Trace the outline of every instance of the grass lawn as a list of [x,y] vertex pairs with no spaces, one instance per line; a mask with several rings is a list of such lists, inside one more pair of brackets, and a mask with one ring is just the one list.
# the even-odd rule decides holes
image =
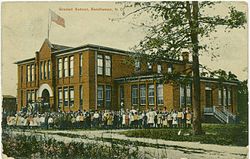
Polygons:
[[247,146],[248,144],[248,128],[246,125],[238,124],[206,124],[202,124],[203,131],[205,131],[205,135],[192,135],[192,129],[181,129],[181,133],[179,136],[178,133],[180,129],[176,128],[157,129],[145,129],[133,130],[122,132],[120,133],[130,137],[143,137],[147,138],[160,139],[176,141],[184,141],[199,142],[209,144],[229,145],[240,146]]

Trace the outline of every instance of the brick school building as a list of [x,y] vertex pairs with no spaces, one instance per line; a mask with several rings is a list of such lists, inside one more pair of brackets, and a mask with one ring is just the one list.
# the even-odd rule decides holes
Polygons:
[[[192,63],[187,52],[182,52],[182,60],[164,60],[159,64],[153,64],[141,61],[136,61],[132,64],[127,61],[131,61],[131,53],[123,50],[102,46],[89,44],[77,47],[71,47],[53,44],[46,39],[42,45],[39,51],[35,52],[35,57],[16,62],[18,71],[17,97],[18,105],[18,111],[29,103],[40,102],[49,105],[51,111],[64,111],[93,110],[102,110],[107,109],[112,110],[129,109],[133,108],[143,110],[154,108],[161,109],[165,107],[169,110],[187,107],[192,107],[193,99],[193,89],[192,82],[184,85],[171,82],[163,83],[161,79],[163,73],[179,72],[184,75],[192,73],[191,69]],[[217,111],[233,116],[237,111],[237,81],[225,81],[221,83],[215,78],[201,77],[201,107],[203,112],[208,114]]]

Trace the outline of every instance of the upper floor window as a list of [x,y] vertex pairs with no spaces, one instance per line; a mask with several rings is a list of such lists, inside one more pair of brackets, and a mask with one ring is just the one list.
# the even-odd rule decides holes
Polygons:
[[48,78],[47,77],[47,63],[48,62],[44,61],[44,79]]
[[21,66],[20,76],[21,80],[21,84],[23,81],[23,66]]
[[102,75],[103,73],[103,56],[102,55],[98,55],[97,58],[97,73],[98,75]]
[[43,62],[40,62],[40,80],[44,79],[43,78]]
[[64,60],[64,66],[63,64],[64,72],[64,77],[68,77],[68,57],[65,57]]
[[144,85],[140,85],[140,105],[146,105],[146,86]]
[[172,73],[173,71],[173,65],[172,64],[168,64],[168,73]]
[[51,62],[52,61],[48,60],[48,79],[50,79],[51,67]]
[[152,71],[152,64],[149,62],[147,62],[147,67],[148,71]]
[[61,78],[62,78],[62,59],[60,59],[62,58],[58,59],[58,77]]
[[163,85],[162,84],[158,84],[157,87],[157,104],[161,105],[162,103],[163,105]]
[[27,82],[31,81],[30,80],[30,66],[28,64],[27,69]]
[[154,105],[154,85],[152,84],[150,85],[148,85],[148,101],[149,105]]
[[110,76],[111,76],[111,57],[109,56],[105,56],[105,75]]
[[33,63],[31,66],[31,75],[30,79],[31,77],[30,81],[34,81],[35,70],[34,65]]
[[137,85],[133,85],[132,88],[132,105],[137,105],[138,103],[138,86]]
[[69,65],[70,63],[69,68],[69,75],[72,77],[74,74],[74,56],[71,56],[70,58],[70,62]]
[[137,60],[135,62],[135,71],[140,71],[140,62],[141,61]]
[[84,55],[80,54],[79,59],[79,75],[82,75],[83,71],[83,56]]
[[162,73],[162,66],[158,64],[157,67],[157,73]]

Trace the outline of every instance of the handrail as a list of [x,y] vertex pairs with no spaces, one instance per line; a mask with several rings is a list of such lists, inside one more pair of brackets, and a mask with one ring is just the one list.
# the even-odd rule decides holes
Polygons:
[[224,110],[224,113],[231,117],[235,120],[236,116],[234,115],[229,111],[228,110],[228,109],[224,107],[223,112]]
[[227,116],[223,113],[222,112],[222,111],[217,108],[215,107],[217,106],[213,106],[214,114],[220,118],[222,120],[227,123],[229,122],[229,120],[228,116]]

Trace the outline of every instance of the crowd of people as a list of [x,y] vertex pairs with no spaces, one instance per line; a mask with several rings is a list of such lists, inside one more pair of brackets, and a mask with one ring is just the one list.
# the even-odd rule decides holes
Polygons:
[[5,125],[9,127],[27,128],[58,129],[78,129],[101,128],[105,129],[144,128],[163,128],[167,127],[172,128],[187,128],[191,127],[192,121],[192,113],[189,108],[184,108],[179,110],[175,110],[167,111],[165,107],[164,110],[156,110],[152,109],[148,111],[142,111],[136,110],[132,108],[131,110],[111,111],[107,110],[97,111],[92,111],[80,110],[76,112],[46,112],[41,114],[37,112],[30,113],[26,112],[20,112],[16,114],[12,115],[7,115],[4,121]]

